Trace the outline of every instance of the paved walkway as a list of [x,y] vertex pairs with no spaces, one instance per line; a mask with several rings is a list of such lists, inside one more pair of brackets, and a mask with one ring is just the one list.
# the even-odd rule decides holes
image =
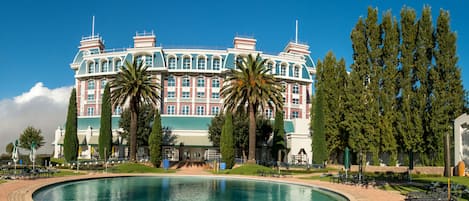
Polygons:
[[[276,181],[315,186],[338,192],[348,197],[352,201],[373,201],[377,200],[396,201],[404,200],[404,196],[392,191],[387,191],[376,189],[371,187],[367,189],[362,187],[326,182],[315,180],[310,180],[300,179],[296,177],[279,178],[269,177],[250,176],[228,175],[214,175],[200,167],[195,168],[181,168],[176,174],[162,174],[168,176],[186,176],[190,175],[208,177],[206,176],[221,177],[246,178],[272,181]],[[32,201],[32,193],[39,188],[46,185],[62,181],[77,180],[91,178],[116,177],[121,176],[130,176],[143,175],[141,174],[105,174],[101,173],[97,174],[92,174],[66,177],[44,178],[32,180],[15,180],[0,184],[0,201]],[[161,174],[142,174],[145,175],[163,175]]]

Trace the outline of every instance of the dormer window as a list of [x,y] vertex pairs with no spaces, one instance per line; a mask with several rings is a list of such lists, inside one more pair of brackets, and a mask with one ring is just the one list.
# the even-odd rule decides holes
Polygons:
[[273,63],[269,62],[267,65],[268,73],[273,74]]
[[90,62],[88,65],[88,73],[94,73],[95,71],[95,63],[94,62]]
[[170,57],[168,60],[168,68],[171,69],[176,69],[176,58],[174,57]]
[[281,64],[280,75],[282,76],[286,76],[286,72],[287,66],[286,64]]
[[296,66],[294,68],[294,77],[299,78],[299,68],[300,67]]
[[115,61],[114,70],[114,71],[118,71],[121,66],[122,66],[122,61],[119,59]]
[[183,58],[183,69],[190,69],[190,61],[191,63],[190,57],[187,56]]
[[206,63],[205,58],[201,57],[199,57],[198,60],[197,65],[197,69],[200,70],[204,70],[206,65]]
[[109,63],[107,61],[103,61],[101,64],[101,72],[108,72]]
[[221,63],[219,58],[215,58],[214,60],[213,58],[213,70],[220,70],[220,63]]

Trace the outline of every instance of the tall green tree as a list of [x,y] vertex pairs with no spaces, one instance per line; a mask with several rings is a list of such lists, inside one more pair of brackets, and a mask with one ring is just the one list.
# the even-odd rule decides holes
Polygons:
[[313,154],[312,159],[313,163],[318,164],[323,164],[325,160],[326,161],[328,157],[324,130],[325,130],[324,114],[323,109],[324,102],[323,91],[319,88],[320,89],[317,88],[316,102],[315,107],[315,116],[313,132],[312,137],[312,148]]
[[161,121],[161,117],[159,112],[158,109],[155,113],[155,115],[153,125],[151,133],[149,137],[150,158],[151,164],[152,162],[153,166],[159,168],[161,163],[162,157],[162,152],[161,154],[162,149],[163,137],[163,131]]
[[222,129],[220,145],[220,150],[222,157],[222,161],[226,163],[226,169],[230,169],[234,166],[235,162],[234,143],[233,135],[233,131],[232,114],[229,112],[226,113],[226,118]]
[[110,89],[109,84],[106,84],[103,95],[101,107],[101,113],[99,141],[99,150],[100,158],[106,160],[110,155],[112,151],[112,130],[111,126],[112,122],[112,113],[110,97]]
[[227,111],[235,111],[239,109],[239,107],[246,107],[249,115],[249,149],[248,162],[255,163],[256,133],[256,111],[264,111],[265,108],[274,108],[277,110],[282,110],[283,106],[283,97],[281,93],[282,86],[273,75],[269,73],[269,69],[265,65],[267,60],[261,58],[259,54],[255,57],[250,54],[247,56],[242,56],[236,62],[236,69],[231,69],[227,75],[225,82],[226,83],[221,90],[221,95],[224,99],[224,106]]
[[20,136],[19,141],[20,139],[20,147],[26,149],[30,150],[31,148],[32,143],[34,142],[36,146],[36,149],[38,149],[44,145],[45,143],[44,138],[41,134],[41,130],[39,129],[37,129],[31,126],[28,126],[22,133]]
[[282,111],[276,111],[274,123],[272,150],[271,148],[272,154],[271,152],[273,161],[281,161],[281,158],[279,158],[279,151],[285,151],[286,147],[285,139],[284,118],[284,112]]
[[456,34],[450,29],[450,17],[448,11],[441,10],[437,20],[437,25],[435,35],[435,39],[436,45],[433,52],[435,61],[435,65],[430,71],[429,79],[431,83],[432,92],[430,98],[430,117],[429,122],[430,128],[428,152],[433,153],[432,158],[436,165],[443,165],[443,137],[445,134],[452,135],[452,121],[462,113],[464,105],[464,91],[462,86],[460,70],[457,65],[458,58],[456,54]]
[[366,117],[367,109],[367,91],[366,87],[369,83],[369,70],[366,38],[365,35],[365,26],[362,18],[360,18],[352,31],[351,35],[353,51],[353,62],[351,66],[351,72],[349,76],[345,90],[346,91],[344,117],[342,124],[343,127],[347,133],[348,137],[348,143],[353,152],[360,154],[367,153],[369,150],[371,142],[369,137],[366,132],[370,129],[366,128],[368,120]]
[[405,7],[401,11],[401,25],[402,29],[401,36],[401,54],[400,61],[401,65],[399,81],[400,92],[399,97],[399,111],[398,126],[399,138],[401,139],[400,143],[404,152],[415,152],[422,142],[422,137],[421,133],[416,133],[415,116],[413,115],[414,109],[412,105],[412,101],[414,97],[412,82],[414,61],[414,52],[416,51],[417,25],[415,10]]
[[146,103],[154,105],[156,107],[160,99],[159,91],[161,87],[157,79],[153,77],[149,71],[147,71],[148,67],[142,62],[138,63],[137,59],[134,59],[133,63],[126,61],[124,65],[119,68],[119,71],[115,79],[110,82],[111,94],[111,101],[113,106],[124,105],[128,100],[131,115],[130,128],[130,161],[136,161],[137,149],[137,134],[138,110],[142,105]]
[[399,52],[399,29],[397,20],[392,15],[390,11],[388,11],[384,14],[381,29],[384,34],[383,39],[382,57],[383,65],[381,76],[380,91],[380,107],[381,109],[379,122],[380,134],[380,149],[382,152],[389,153],[390,157],[389,161],[389,165],[395,165],[397,161],[397,153],[398,153],[396,140],[397,112],[396,110],[397,106],[396,96],[397,97],[399,90],[397,85],[398,71],[397,69],[399,64],[398,58]]
[[77,112],[76,93],[76,89],[74,88],[71,93],[67,115],[67,119],[65,128],[64,145],[63,144],[64,154],[65,160],[68,162],[76,161],[78,156],[78,151],[79,145],[77,133]]
[[[137,133],[137,147],[144,147],[149,145],[149,136],[152,130],[152,123],[154,120],[155,114],[155,110],[153,106],[149,104],[143,104],[139,109],[138,107]],[[131,118],[131,113],[130,109],[125,108],[122,112],[121,117],[119,121],[119,127],[123,129],[119,133],[122,138],[128,141],[129,139],[130,128]]]
[[427,164],[429,160],[426,154],[425,143],[428,133],[427,126],[430,90],[428,78],[429,76],[429,71],[432,66],[433,53],[433,49],[435,45],[434,38],[434,30],[432,22],[431,9],[427,5],[423,9],[422,13],[417,25],[416,47],[414,63],[412,71],[412,86],[413,96],[411,104],[413,109],[412,108],[413,122],[415,135],[422,138],[422,146],[414,148],[419,152],[421,161]]

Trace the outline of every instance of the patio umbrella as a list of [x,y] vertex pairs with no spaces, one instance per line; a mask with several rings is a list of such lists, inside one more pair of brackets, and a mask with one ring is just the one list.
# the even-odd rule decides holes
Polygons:
[[350,169],[350,151],[348,147],[346,147],[344,153],[344,167],[346,170]]
[[16,164],[18,160],[18,140],[16,140],[14,144],[12,145],[14,145],[12,155],[12,159],[14,163],[15,175],[16,173]]
[[33,170],[35,169],[35,165],[36,151],[36,143],[33,141],[32,141],[30,153],[30,157],[29,155],[31,161],[33,164]]

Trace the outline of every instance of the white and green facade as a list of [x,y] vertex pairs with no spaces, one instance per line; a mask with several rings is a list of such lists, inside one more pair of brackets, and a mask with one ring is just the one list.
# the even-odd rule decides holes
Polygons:
[[[162,86],[161,94],[162,98],[159,106],[162,117],[162,125],[170,128],[173,134],[177,136],[174,146],[165,148],[166,157],[172,160],[203,160],[209,158],[217,150],[208,139],[208,126],[212,118],[223,110],[223,97],[220,97],[220,90],[223,83],[224,72],[235,67],[235,61],[239,55],[258,54],[263,58],[268,60],[267,66],[276,77],[280,79],[285,88],[284,99],[285,128],[287,137],[287,144],[290,149],[288,156],[289,162],[311,162],[311,139],[309,129],[310,96],[312,95],[312,84],[315,71],[315,67],[307,45],[292,42],[288,43],[284,50],[276,55],[266,54],[256,48],[256,40],[252,38],[235,37],[233,47],[225,49],[169,49],[156,45],[156,37],[153,33],[135,34],[133,48],[106,50],[102,37],[94,36],[82,38],[78,51],[70,66],[75,73],[75,87],[77,91],[78,133],[80,144],[79,157],[89,159],[98,155],[96,152],[99,132],[101,103],[105,83],[115,78],[121,65],[126,61],[131,62],[136,59],[151,67],[147,68]],[[113,140],[116,145],[113,149],[113,157],[125,157],[127,143],[118,136],[118,123],[123,106],[114,108],[112,124],[113,132]],[[55,157],[60,157],[63,152],[62,148],[64,132],[60,127],[56,132],[54,141],[55,149]],[[273,120],[275,111],[269,109],[263,112],[265,116]]]

